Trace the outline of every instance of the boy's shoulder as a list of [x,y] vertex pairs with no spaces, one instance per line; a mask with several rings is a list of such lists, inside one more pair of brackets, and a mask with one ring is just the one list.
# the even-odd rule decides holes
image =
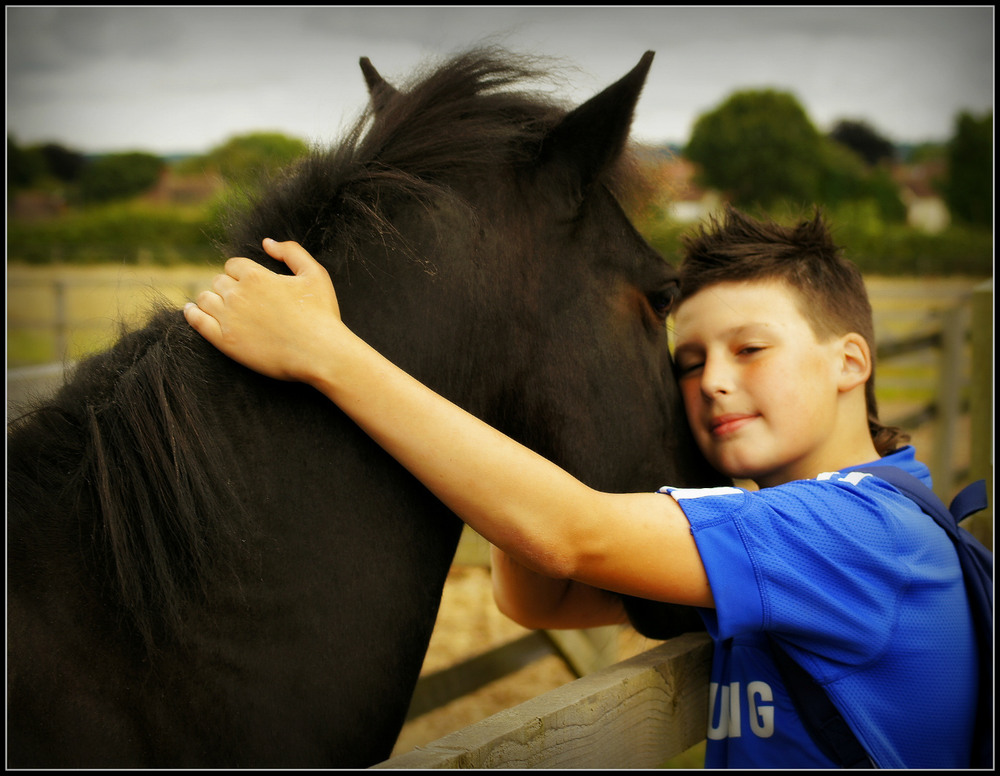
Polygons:
[[866,463],[843,468],[841,472],[850,472],[875,466],[888,465],[895,466],[923,479],[929,476],[929,468],[917,459],[914,445],[906,445],[876,460]]
[[[801,488],[805,483],[826,482],[834,482],[855,485],[872,475],[870,471],[860,471],[880,466],[896,466],[930,486],[930,473],[928,467],[917,459],[913,446],[908,445],[877,460],[844,468],[837,471],[819,473],[814,480],[797,480],[768,488],[766,492],[781,492]],[[739,496],[757,491],[735,485],[699,488],[662,487],[659,492],[671,495],[677,499],[725,496]]]
[[867,463],[844,468],[836,472],[827,472],[819,474],[815,480],[820,481],[842,481],[852,483],[862,482],[865,478],[870,476],[878,479],[876,470],[880,467],[893,467],[902,471],[917,479],[930,488],[932,484],[929,467],[916,458],[915,448],[911,445],[907,445],[877,460]]
[[835,502],[827,506],[836,509],[849,509],[852,514],[859,511],[877,515],[889,511],[895,514],[920,511],[913,502],[886,479],[878,477],[877,470],[882,467],[892,470],[902,470],[927,486],[932,486],[929,468],[917,459],[913,446],[908,446],[871,462],[848,467],[837,471],[819,473],[814,479],[795,481],[772,489],[779,498],[785,494],[795,500],[822,502]]
[[[911,502],[890,484],[869,472],[860,470],[885,465],[899,468],[930,486],[930,475],[928,467],[916,459],[914,448],[908,446],[876,461],[820,474],[813,479],[797,480],[761,490],[732,486],[705,488],[661,488],[660,492],[672,496],[682,507],[692,523],[739,515],[749,516],[767,512],[784,513],[801,517],[809,513],[829,516],[832,512],[844,517],[848,513],[860,517],[862,513],[876,518],[888,511],[910,511],[907,507]],[[920,510],[914,505],[913,513]]]

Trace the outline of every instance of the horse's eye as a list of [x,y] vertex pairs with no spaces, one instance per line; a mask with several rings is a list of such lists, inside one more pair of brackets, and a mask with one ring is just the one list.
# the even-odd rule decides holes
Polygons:
[[666,319],[677,296],[678,292],[676,285],[672,285],[663,289],[650,293],[647,297],[652,310],[660,317]]

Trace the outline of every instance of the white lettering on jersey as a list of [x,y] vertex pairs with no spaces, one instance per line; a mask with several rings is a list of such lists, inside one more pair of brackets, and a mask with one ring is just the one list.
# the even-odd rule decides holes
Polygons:
[[659,492],[672,496],[675,500],[679,500],[687,498],[696,498],[712,496],[729,495],[739,494],[745,492],[738,488],[726,486],[703,488],[675,488],[667,486],[667,487],[660,488]]
[[719,683],[713,682],[710,685],[709,710],[709,725],[706,737],[710,740],[721,740],[727,738],[729,731],[729,707],[730,685],[721,686],[721,707],[717,703],[720,687]]
[[[742,733],[741,723],[743,715],[742,701],[744,697],[739,681],[724,686],[714,682],[710,684],[709,706],[710,710],[707,738],[711,740],[740,737]],[[747,684],[745,698],[749,731],[758,738],[770,738],[774,733],[774,712],[772,688],[764,681],[752,681]]]
[[842,475],[838,472],[825,472],[817,475],[816,480],[821,481],[832,480],[835,476],[840,481],[848,483],[855,486],[863,479],[872,475],[866,472],[859,472],[855,471]]
[[754,735],[760,738],[770,738],[774,732],[774,716],[773,695],[771,687],[764,681],[753,681],[748,683],[747,690],[748,705],[750,710],[749,719],[750,728]]

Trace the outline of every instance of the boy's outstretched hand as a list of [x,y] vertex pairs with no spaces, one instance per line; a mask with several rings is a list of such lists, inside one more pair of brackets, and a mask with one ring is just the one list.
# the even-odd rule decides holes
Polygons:
[[185,305],[184,314],[189,324],[220,351],[249,368],[276,379],[309,382],[312,368],[329,356],[335,346],[334,337],[347,330],[342,323],[335,291],[326,269],[296,242],[278,242],[266,238],[262,243],[267,255],[285,263],[294,274],[290,276],[277,274],[246,258],[230,258],[225,265],[225,273],[215,276],[211,289],[200,293],[195,302]]

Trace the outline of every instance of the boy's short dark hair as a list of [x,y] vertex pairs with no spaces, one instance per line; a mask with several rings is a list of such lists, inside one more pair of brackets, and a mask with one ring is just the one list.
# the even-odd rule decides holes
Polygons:
[[726,207],[721,223],[715,216],[694,235],[683,238],[685,254],[680,270],[681,282],[679,305],[704,288],[720,283],[782,279],[799,293],[801,312],[821,340],[854,332],[865,338],[872,352],[872,373],[866,384],[866,399],[870,433],[880,456],[891,452],[907,441],[909,437],[898,428],[884,426],[879,422],[875,392],[875,342],[872,310],[862,276],[856,265],[843,257],[841,249],[835,245],[819,209],[811,218],[790,227],[771,221],[756,220],[732,207]]

